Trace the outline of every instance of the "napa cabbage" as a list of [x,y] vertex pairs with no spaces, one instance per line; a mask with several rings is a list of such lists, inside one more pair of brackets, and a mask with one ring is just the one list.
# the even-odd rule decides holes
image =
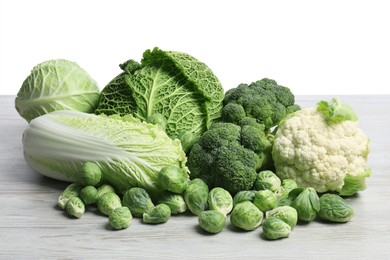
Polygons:
[[220,118],[224,93],[223,87],[218,79],[207,65],[188,54],[174,51],[164,51],[155,47],[153,50],[146,50],[140,63],[130,59],[119,66],[124,71],[110,81],[101,93],[100,101],[95,113],[108,115],[115,114],[125,115],[130,114],[144,121],[161,114],[165,118],[164,127],[168,135],[173,138],[177,137],[184,132],[189,132],[199,136],[208,129],[211,124]]
[[101,116],[75,111],[56,111],[36,118],[30,122],[23,135],[24,158],[30,167],[43,175],[60,180],[72,182],[81,182],[83,164],[87,162],[93,162],[101,168],[102,174],[102,181],[115,187],[118,192],[122,192],[132,187],[141,187],[152,193],[158,193],[159,189],[157,184],[158,174],[163,167],[175,165],[187,173],[185,154],[178,139],[173,140],[159,127],[139,120],[130,115],[122,117],[118,116]]

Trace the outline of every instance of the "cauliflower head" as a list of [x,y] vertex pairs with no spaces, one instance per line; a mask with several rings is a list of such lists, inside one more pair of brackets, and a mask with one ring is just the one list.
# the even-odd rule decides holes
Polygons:
[[319,102],[316,108],[306,108],[295,112],[283,120],[276,131],[272,153],[277,175],[282,179],[294,179],[300,187],[314,187],[318,192],[335,191],[342,195],[348,196],[365,189],[365,178],[369,176],[371,172],[367,167],[367,161],[369,150],[369,139],[359,127],[356,115],[348,105],[335,98],[328,102],[324,101]]

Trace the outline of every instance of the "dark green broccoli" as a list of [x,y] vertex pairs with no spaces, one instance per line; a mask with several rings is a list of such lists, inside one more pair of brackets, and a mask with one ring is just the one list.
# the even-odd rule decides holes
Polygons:
[[197,178],[203,179],[211,188],[216,187],[221,187],[228,190],[232,195],[242,190],[248,190],[252,188],[257,175],[255,174],[261,167],[265,158],[265,154],[270,149],[272,142],[268,140],[268,136],[264,131],[264,125],[258,124],[254,118],[245,118],[237,124],[222,122],[213,124],[200,138],[194,145],[188,157],[188,167],[190,171],[190,176],[192,179]]
[[264,124],[266,129],[269,129],[275,126],[288,114],[301,109],[298,105],[294,104],[295,98],[289,88],[277,84],[275,80],[265,78],[247,85],[249,84],[241,84],[237,87],[229,90],[225,93],[224,103],[224,107],[222,111],[222,121],[227,122],[237,123],[239,118],[250,117],[257,119],[260,123]]

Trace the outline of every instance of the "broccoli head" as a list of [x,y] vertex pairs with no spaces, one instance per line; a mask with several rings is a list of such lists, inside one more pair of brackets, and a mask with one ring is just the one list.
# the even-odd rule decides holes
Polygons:
[[216,187],[221,187],[228,190],[232,195],[242,190],[248,190],[252,188],[256,178],[256,173],[261,167],[265,158],[265,154],[269,151],[272,144],[264,130],[265,126],[257,123],[255,119],[251,118],[244,118],[237,124],[222,122],[213,124],[199,139],[194,145],[189,154],[188,159],[188,167],[190,171],[190,176],[192,179],[197,178],[203,179],[211,188]]
[[275,80],[265,78],[247,85],[249,84],[241,84],[237,87],[229,90],[225,93],[224,104],[222,112],[222,120],[225,122],[229,122],[236,123],[245,116],[255,118],[261,123],[265,125],[266,129],[269,129],[275,126],[288,114],[300,109],[300,107],[295,104],[295,97],[289,88],[277,84]]

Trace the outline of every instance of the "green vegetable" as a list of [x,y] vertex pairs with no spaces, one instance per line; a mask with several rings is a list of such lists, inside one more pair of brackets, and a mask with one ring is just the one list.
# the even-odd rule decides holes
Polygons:
[[263,233],[266,238],[270,240],[274,240],[282,238],[285,238],[289,236],[291,232],[291,226],[282,220],[278,218],[273,217],[271,218],[266,218],[262,225]]
[[336,222],[348,222],[352,218],[354,214],[354,210],[350,206],[346,200],[335,194],[325,194],[320,197],[320,207],[319,214],[320,218],[327,221]]
[[185,53],[173,51],[166,51],[156,48],[144,52],[141,64],[133,60],[127,61],[119,66],[124,71],[116,77],[102,90],[100,102],[95,113],[103,113],[108,115],[115,114],[125,115],[130,114],[142,120],[146,120],[155,114],[162,114],[166,120],[166,133],[175,139],[182,131],[189,131],[199,136],[216,120],[220,117],[224,92],[223,88],[215,75],[204,63]]
[[180,168],[174,165],[170,165],[170,166],[163,167],[160,171],[158,175],[158,181],[159,185],[162,190],[166,190],[171,192],[179,194],[183,193],[186,188],[187,188],[189,181],[189,177],[187,173]]
[[82,188],[82,185],[77,183],[73,183],[69,185],[68,185],[63,192],[59,196],[57,204],[60,208],[65,209],[67,202],[68,204],[69,199],[75,196],[79,196],[79,194]]
[[80,176],[82,184],[84,185],[88,185],[95,186],[99,184],[102,178],[102,172],[99,166],[96,164],[92,162],[86,162],[82,165],[81,172],[81,176]]
[[197,178],[195,179],[191,180],[188,186],[183,195],[183,196],[188,208],[193,214],[198,215],[203,211],[206,210],[208,197],[209,189],[207,185],[203,180]]
[[94,111],[99,101],[99,89],[96,82],[89,76],[87,72],[74,62],[69,61],[62,59],[44,61],[32,68],[31,74],[24,80],[15,100],[15,107],[18,113],[28,122],[37,117],[53,111],[62,110],[73,110],[90,113]]
[[126,191],[123,196],[122,201],[123,206],[127,206],[130,210],[133,216],[136,217],[142,217],[142,215],[150,210],[154,207],[154,205],[150,196],[145,189],[137,187],[135,187]]
[[[221,187],[234,194],[242,190],[248,190],[252,188],[257,175],[256,170],[261,167],[262,161],[258,155],[262,147],[257,141],[264,140],[265,136],[261,129],[261,125],[246,125],[242,127],[231,123],[214,123],[200,138],[194,145],[188,157],[188,167],[191,173],[191,178],[201,178],[211,187]],[[254,131],[248,131],[251,127]],[[259,146],[254,145],[256,142]],[[253,143],[249,142],[253,139]]]
[[217,210],[207,210],[201,212],[198,217],[198,222],[200,227],[204,230],[210,233],[218,233],[222,231],[226,224],[226,215],[221,212]]
[[98,198],[98,190],[93,186],[85,186],[85,187],[81,189],[80,193],[80,197],[85,204],[87,204],[87,205],[96,203]]
[[68,214],[77,218],[81,218],[83,215],[85,211],[85,206],[83,202],[79,197],[75,196],[74,196],[72,197],[71,197],[66,205],[66,211]]
[[254,188],[257,190],[263,190],[267,189],[272,191],[273,192],[280,188],[281,182],[281,181],[276,175],[276,174],[269,170],[264,170],[266,171],[260,171],[257,175],[257,177],[254,183]]
[[166,129],[167,123],[166,119],[163,115],[159,113],[156,113],[147,118],[147,122],[158,126],[162,128],[161,129],[165,131]]
[[225,215],[229,214],[233,208],[233,199],[230,193],[224,189],[219,187],[215,187],[209,192],[208,197],[208,201],[207,199],[209,209],[219,211]]
[[112,228],[117,230],[121,229],[125,229],[129,227],[131,223],[132,217],[130,210],[126,207],[121,207],[114,209],[110,215],[109,216],[109,223]]
[[241,84],[235,88],[229,89],[225,94],[224,102],[224,107],[222,111],[222,119],[226,122],[230,122],[237,123],[240,118],[249,117],[253,118],[264,124],[266,129],[276,126],[287,114],[300,109],[298,105],[294,104],[295,100],[294,96],[288,88],[277,84],[277,82],[271,79],[264,78],[264,79],[249,84]]
[[298,219],[298,214],[296,209],[290,206],[280,206],[266,212],[266,218],[278,218],[285,222],[286,223],[292,228],[296,226]]
[[182,195],[168,192],[166,192],[161,195],[158,201],[161,204],[165,204],[170,207],[171,213],[172,214],[179,214],[184,212],[187,210],[187,206],[184,199]]
[[243,201],[245,202],[238,203],[233,209],[230,215],[230,220],[231,224],[241,229],[246,230],[248,231],[253,230],[260,226],[263,218],[263,212],[258,209],[252,202],[248,201]]
[[109,192],[116,193],[115,188],[112,186],[108,184],[104,184],[100,185],[97,189],[97,198],[99,198],[104,194]]
[[121,200],[119,196],[115,193],[111,192],[107,192],[100,196],[98,200],[97,201],[97,205],[100,212],[108,216],[116,209],[122,207]]
[[269,190],[260,190],[256,192],[255,195],[253,202],[261,211],[266,211],[274,208],[275,207],[276,207],[277,202],[277,198],[273,192]]
[[320,209],[320,202],[319,197],[317,193],[314,188],[308,187],[310,188],[298,188],[291,191],[289,195],[292,200],[291,206],[297,210],[298,214],[298,220],[309,222],[315,219]]
[[180,132],[177,138],[181,141],[182,147],[185,153],[188,154],[198,139],[198,135],[197,137],[194,133],[187,131],[184,131]]
[[143,214],[143,221],[144,223],[157,224],[166,222],[171,216],[171,212],[169,206],[168,206],[164,204],[157,204],[159,205],[155,206],[148,211],[144,213]]
[[161,169],[166,166],[175,165],[185,170],[186,157],[179,140],[173,140],[163,131],[158,127],[151,124],[141,122],[131,116],[121,117],[117,116],[105,117],[73,111],[56,111],[34,119],[24,132],[23,143],[25,158],[29,166],[42,174],[56,179],[77,182],[81,180],[80,172],[84,162],[92,162],[98,164],[103,173],[103,182],[112,185],[119,194],[132,187],[142,187],[152,193],[160,192],[157,183],[157,176]]
[[233,206],[237,205],[239,203],[244,201],[248,201],[253,202],[253,199],[254,201],[256,191],[254,190],[246,190],[244,191],[240,191],[237,193],[235,195],[233,199]]
[[367,167],[367,160],[369,152],[369,140],[359,127],[356,115],[349,106],[336,99],[332,99],[328,101],[320,101],[316,107],[305,108],[290,115],[278,126],[275,136],[272,153],[277,175],[282,179],[290,178],[296,181],[299,187],[313,187],[318,192],[336,191],[341,195],[349,196],[366,188],[365,179],[372,173]]

